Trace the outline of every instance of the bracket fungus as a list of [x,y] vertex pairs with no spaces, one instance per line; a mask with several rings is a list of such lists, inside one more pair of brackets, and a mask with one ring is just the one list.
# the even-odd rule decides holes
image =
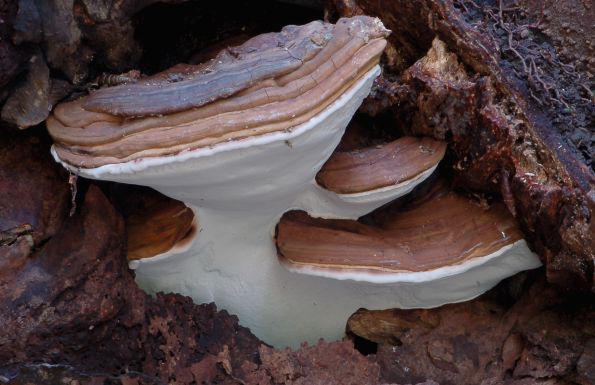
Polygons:
[[120,210],[124,217],[127,231],[127,255],[130,265],[134,266],[139,259],[154,257],[163,253],[170,253],[173,248],[181,249],[188,245],[195,236],[198,226],[197,220],[194,215],[193,211],[182,202],[166,197],[151,189],[134,187],[130,188],[126,185],[116,185],[111,190],[111,194],[115,200],[119,202]]
[[[539,267],[541,262],[529,250],[513,218],[502,204],[495,203],[486,208],[448,190],[440,182],[433,184],[434,190],[421,198],[398,208],[392,207],[383,210],[371,224],[357,221],[313,218],[302,212],[297,211],[285,213],[279,224],[277,242],[281,261],[290,271],[335,279],[361,281],[379,284],[396,284],[400,289],[393,299],[402,308],[426,308],[471,299],[491,288],[502,279],[519,271]],[[368,301],[367,307],[382,307],[388,298],[376,297]]]
[[[356,163],[357,154],[338,154],[325,167],[317,182],[316,176],[341,139],[347,125],[380,72],[379,62],[388,32],[376,18],[359,16],[339,20],[336,25],[316,21],[303,26],[287,26],[280,32],[257,36],[234,48],[227,48],[213,59],[199,66],[179,66],[135,83],[98,90],[90,95],[58,106],[46,124],[55,143],[51,152],[66,168],[85,177],[149,186],[193,209],[195,226],[199,228],[163,252],[130,261],[140,285],[148,291],[172,291],[186,294],[201,302],[214,302],[233,313],[260,338],[274,345],[295,345],[302,341],[341,337],[347,317],[359,307],[393,307],[403,303],[400,286],[324,278],[293,273],[279,263],[274,237],[275,227],[284,212],[303,209],[315,217],[356,219],[412,190],[434,171],[444,152],[444,145],[427,139],[404,139],[377,152],[367,150],[364,155],[379,159],[399,147],[420,150],[410,171],[387,177],[396,162],[381,163],[373,170]],[[344,165],[371,176],[354,189],[342,182]],[[466,294],[454,300],[468,299]]]

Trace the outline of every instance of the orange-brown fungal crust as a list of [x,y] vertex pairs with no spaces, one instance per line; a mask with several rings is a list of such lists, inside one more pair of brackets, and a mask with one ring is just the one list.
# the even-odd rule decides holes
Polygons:
[[86,97],[58,106],[47,122],[48,129],[56,144],[56,152],[61,159],[74,166],[87,168],[128,161],[142,157],[153,157],[174,154],[182,151],[289,129],[307,121],[335,101],[362,76],[377,64],[385,45],[388,32],[377,19],[363,16],[339,20],[336,25],[316,21],[303,26],[288,26],[278,33],[271,33],[258,36],[237,47],[226,49],[209,62],[196,66],[180,66],[135,83],[98,90]]
[[131,213],[126,219],[128,254],[128,259],[132,260],[152,257],[167,251],[176,246],[181,246],[196,234],[196,225],[193,211],[180,201],[167,198],[149,202],[141,210]]
[[443,191],[422,202],[396,212],[387,213],[377,225],[370,225],[355,221],[315,219],[302,212],[295,211],[284,214],[278,226],[277,241],[278,252],[281,261],[297,270],[301,267],[312,267],[334,271],[368,271],[372,273],[420,272],[461,264],[476,258],[492,254],[523,238],[514,220],[502,204],[496,203],[486,209],[453,192]]
[[368,191],[404,182],[437,165],[443,157],[446,149],[446,143],[428,138],[402,137],[390,143],[346,152],[335,152],[329,159],[317,175],[316,180],[319,185],[337,193],[356,193]]

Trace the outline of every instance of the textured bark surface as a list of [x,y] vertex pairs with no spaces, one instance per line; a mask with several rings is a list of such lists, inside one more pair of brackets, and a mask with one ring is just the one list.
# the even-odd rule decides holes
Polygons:
[[[110,385],[197,384],[275,385],[379,385],[384,383],[380,378],[380,366],[371,358],[365,357],[353,349],[351,341],[330,343],[320,342],[313,346],[304,345],[298,350],[294,352],[288,349],[278,350],[262,345],[259,349],[260,365],[245,360],[240,371],[234,369],[230,360],[230,352],[226,349],[216,355],[209,355],[191,366],[188,375],[180,373],[169,382],[141,373],[130,373],[119,375],[96,374],[96,375],[82,373],[69,366],[46,367],[38,365],[22,366],[17,376],[8,384],[36,384],[57,383],[91,385]],[[432,381],[425,381],[417,385],[439,385]],[[167,359],[160,364],[168,365]]]
[[[500,196],[518,220],[527,238],[546,264],[548,280],[568,289],[594,290],[595,232],[595,177],[590,167],[593,157],[593,102],[587,88],[586,64],[581,61],[562,62],[553,43],[540,37],[541,24],[518,8],[504,4],[501,12],[498,2],[487,1],[482,7],[475,7],[472,2],[432,1],[417,2],[395,1],[387,5],[374,1],[334,1],[327,12],[331,16],[363,13],[380,17],[393,32],[390,36],[384,75],[365,109],[372,113],[387,112],[394,115],[402,130],[409,133],[429,135],[448,140],[452,167],[459,188]],[[550,20],[560,20],[558,7],[548,10]],[[444,43],[436,41],[432,49],[432,40],[437,35]]]
[[[388,382],[408,383],[430,378],[443,385],[452,384],[592,384],[595,379],[592,363],[595,337],[595,303],[592,296],[566,298],[561,292],[541,279],[531,284],[523,284],[520,275],[480,299],[462,304],[447,305],[438,309],[422,310],[411,310],[357,311],[348,322],[348,331],[353,335],[378,344],[376,358],[382,369],[382,378]],[[516,298],[519,289],[523,290],[520,298]]]
[[[324,383],[415,383],[430,378],[442,384],[595,384],[595,342],[593,297],[568,295],[538,280],[529,289],[514,278],[482,299],[432,310],[358,312],[348,323],[357,345],[376,346],[376,356],[361,357],[346,343],[321,344],[292,353],[264,347],[231,316],[210,305],[196,305],[180,295],[147,296],[139,290],[126,266],[123,220],[98,188],[80,183],[74,216],[67,215],[72,205],[68,176],[49,157],[48,138],[36,132],[15,134],[3,124],[0,145],[0,383],[126,384],[203,383],[241,384]],[[547,264],[548,280],[568,289],[593,288],[593,245],[595,198],[593,190],[592,85],[584,73],[593,70],[593,14],[586,1],[537,1],[503,2],[502,13],[498,1],[407,1],[331,0],[325,10],[329,20],[364,13],[380,17],[392,32],[383,65],[385,70],[363,110],[374,116],[394,118],[400,132],[432,134],[449,142],[447,157],[459,187],[501,198],[520,223],[527,237]],[[228,3],[197,2],[146,7],[155,1],[12,0],[0,2],[0,98],[2,121],[24,128],[43,120],[56,102],[68,94],[81,95],[102,72],[117,73],[140,67],[146,73],[153,73],[190,58],[193,52],[215,41],[243,34],[238,44],[257,32],[314,19],[310,13],[274,18],[245,1],[230,7]],[[446,45],[443,55],[417,62],[428,53],[436,34]],[[133,75],[103,77],[102,83],[116,83]],[[38,366],[40,362],[66,365],[58,367]],[[308,0],[286,0],[293,3],[316,3]],[[188,27],[198,20],[199,30]]]
[[571,61],[582,70],[595,71],[595,42],[592,38],[595,34],[595,16],[592,3],[588,1],[558,0],[524,0],[519,2],[522,10],[530,17],[539,21],[539,31],[545,33],[556,48],[560,58],[564,61]]

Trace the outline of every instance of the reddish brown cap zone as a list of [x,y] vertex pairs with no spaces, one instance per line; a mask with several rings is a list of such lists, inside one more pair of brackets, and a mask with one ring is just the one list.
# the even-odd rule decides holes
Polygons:
[[446,190],[440,190],[403,209],[392,209],[383,211],[382,218],[374,225],[348,220],[328,220],[309,217],[306,213],[297,211],[286,213],[278,224],[277,244],[279,256],[284,264],[292,266],[294,270],[311,266],[336,272],[338,276],[342,271],[355,270],[376,273],[423,272],[444,267],[458,265],[496,252],[505,247],[523,238],[513,218],[502,204],[496,203],[486,209],[464,197]]
[[388,32],[377,19],[362,16],[339,20],[336,25],[316,21],[303,26],[288,26],[278,33],[270,33],[252,38],[240,46],[226,49],[209,62],[196,66],[181,66],[138,82],[99,90],[75,101],[59,105],[47,122],[48,129],[56,144],[56,152],[63,161],[78,167],[96,167],[107,164],[120,163],[144,157],[155,157],[175,154],[181,151],[209,146],[232,140],[243,140],[273,132],[286,130],[307,121],[325,109],[377,64],[386,43],[385,38]]

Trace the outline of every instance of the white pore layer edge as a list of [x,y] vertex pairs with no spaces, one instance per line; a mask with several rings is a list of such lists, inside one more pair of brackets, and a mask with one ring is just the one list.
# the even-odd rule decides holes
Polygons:
[[367,194],[334,194],[317,187],[313,178],[339,142],[350,119],[369,92],[373,81],[380,71],[377,65],[328,108],[307,122],[290,130],[223,144],[160,158],[147,158],[121,164],[107,165],[92,169],[77,169],[61,162],[67,168],[85,177],[150,186],[170,197],[183,201],[193,209],[200,225],[195,241],[187,249],[136,262],[137,283],[149,292],[176,292],[191,296],[198,303],[215,301],[218,307],[238,315],[241,324],[250,328],[255,335],[272,345],[297,347],[303,340],[314,344],[321,336],[331,341],[343,337],[346,319],[361,306],[370,309],[428,307],[471,299],[493,286],[503,278],[525,269],[537,267],[540,261],[527,249],[523,240],[506,252],[464,272],[423,283],[404,282],[388,284],[332,279],[290,272],[279,263],[273,237],[275,225],[284,212],[293,208],[311,209],[313,215],[341,218],[353,218],[372,210],[413,188],[404,186],[377,190]]

